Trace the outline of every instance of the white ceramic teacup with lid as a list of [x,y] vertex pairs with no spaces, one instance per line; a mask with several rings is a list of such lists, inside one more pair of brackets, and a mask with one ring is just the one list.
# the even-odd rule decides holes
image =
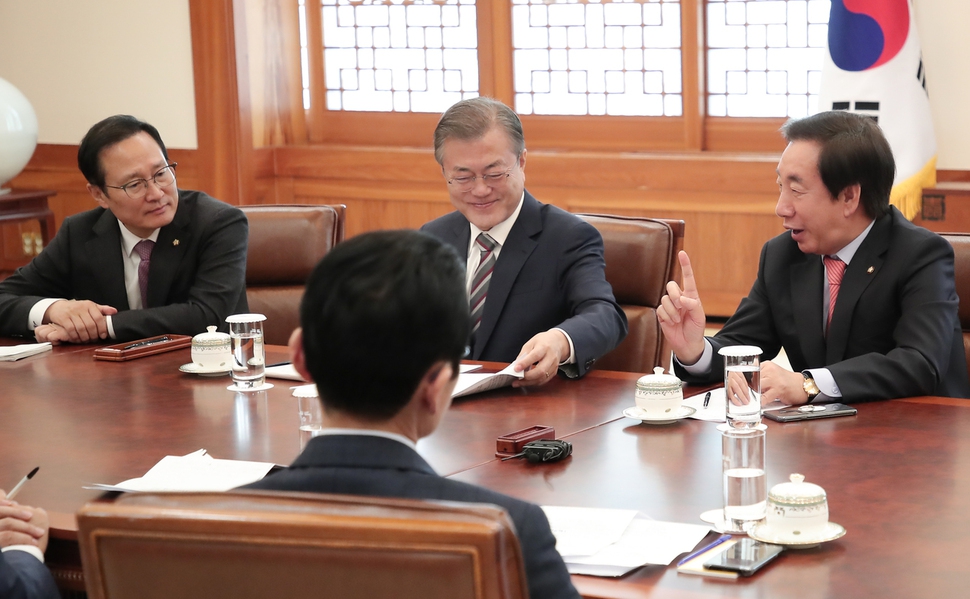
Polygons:
[[230,336],[226,333],[217,332],[217,326],[207,326],[207,332],[196,335],[192,338],[191,355],[194,366],[200,370],[206,370],[210,371],[221,370],[226,371],[230,370],[232,363],[232,356],[230,340]]
[[822,534],[826,529],[829,517],[826,493],[822,487],[811,483],[804,482],[804,476],[800,474],[790,474],[790,482],[776,484],[768,494],[768,506],[766,524],[772,534],[786,537],[806,539],[807,540]]
[[635,398],[636,404],[648,417],[655,418],[676,415],[683,401],[682,381],[672,374],[665,374],[662,367],[656,367],[653,374],[644,375],[637,381]]

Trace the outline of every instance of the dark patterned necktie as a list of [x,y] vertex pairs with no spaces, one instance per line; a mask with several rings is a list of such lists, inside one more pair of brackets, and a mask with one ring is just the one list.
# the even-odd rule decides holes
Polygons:
[[149,270],[151,256],[155,242],[150,240],[142,240],[135,245],[134,251],[140,256],[141,260],[138,266],[138,280],[142,303],[142,308],[148,308],[147,294]]
[[476,332],[480,325],[488,288],[494,267],[497,259],[494,252],[497,242],[485,233],[481,233],[476,239],[476,247],[481,253],[480,263],[474,274],[469,293],[469,302],[473,324],[472,333]]

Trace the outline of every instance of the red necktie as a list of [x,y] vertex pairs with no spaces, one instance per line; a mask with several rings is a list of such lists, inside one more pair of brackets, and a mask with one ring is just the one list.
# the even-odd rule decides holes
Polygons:
[[141,258],[137,269],[139,285],[142,301],[142,308],[148,308],[147,298],[148,278],[150,263],[150,258],[155,242],[148,240],[142,240],[135,245],[134,250]]
[[829,299],[828,318],[826,324],[826,335],[827,335],[832,318],[839,290],[844,274],[847,265],[837,257],[832,257],[826,256],[822,259],[826,267],[829,290]]

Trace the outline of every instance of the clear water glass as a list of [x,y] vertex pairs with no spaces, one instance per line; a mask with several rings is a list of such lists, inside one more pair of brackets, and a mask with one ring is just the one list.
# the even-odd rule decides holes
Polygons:
[[740,429],[754,428],[760,425],[762,420],[760,374],[760,357],[762,350],[755,346],[730,346],[721,348],[719,352],[724,361],[724,379],[726,399],[726,421],[729,427]]
[[263,327],[266,317],[261,314],[240,314],[229,316],[225,321],[229,323],[231,347],[233,358],[233,362],[231,374],[236,390],[258,389],[265,384],[265,353],[263,339]]
[[725,532],[741,533],[748,530],[766,517],[767,497],[767,488],[765,464],[766,448],[766,427],[762,425],[756,428],[739,430],[728,427],[722,428],[722,464]]

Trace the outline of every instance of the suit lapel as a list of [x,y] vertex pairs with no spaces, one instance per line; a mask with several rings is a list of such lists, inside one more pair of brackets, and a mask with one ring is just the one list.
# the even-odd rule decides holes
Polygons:
[[96,296],[103,298],[103,302],[122,311],[130,308],[125,287],[124,272],[120,231],[120,224],[109,210],[105,210],[92,228],[94,236],[85,243],[85,255],[92,258],[95,264],[93,269],[96,287]]
[[826,356],[826,363],[831,364],[843,360],[849,338],[852,314],[862,294],[880,270],[889,246],[892,220],[895,214],[891,213],[876,222],[846,268],[840,287],[832,320],[830,324]]
[[148,299],[148,307],[162,306],[167,304],[168,294],[174,283],[183,259],[192,240],[192,231],[189,225],[192,205],[180,198],[179,205],[172,223],[161,228],[152,253],[149,274]]
[[822,364],[826,352],[822,320],[822,297],[824,273],[820,257],[812,254],[801,254],[801,261],[795,261],[790,270],[790,283],[793,313],[797,337],[804,357],[808,365]]
[[472,359],[478,359],[495,329],[512,287],[523,266],[538,244],[536,238],[542,230],[542,223],[539,203],[526,191],[522,208],[502,248],[495,266],[488,289],[481,324],[475,335]]

